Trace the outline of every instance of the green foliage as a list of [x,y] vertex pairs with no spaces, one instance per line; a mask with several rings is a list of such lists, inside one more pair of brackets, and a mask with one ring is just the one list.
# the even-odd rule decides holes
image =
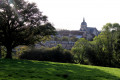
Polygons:
[[120,25],[117,23],[112,24],[110,23],[106,23],[108,24],[104,25],[103,30],[101,33],[102,34],[100,34],[93,39],[93,41],[89,41],[89,43],[87,40],[83,39],[81,39],[77,41],[72,49],[72,52],[73,50],[75,56],[75,60],[78,60],[79,62],[80,63],[85,64],[85,60],[89,61],[90,63],[94,65],[105,66],[116,67],[120,67]]
[[74,59],[76,63],[80,63],[83,64],[87,62],[85,62],[86,58],[86,55],[88,47],[87,48],[88,42],[88,41],[83,38],[81,38],[77,41],[76,42],[73,48],[72,47],[72,51],[74,54]]
[[[55,29],[51,23],[49,22],[48,21],[46,16],[42,15],[42,12],[40,12],[35,3],[30,3],[23,0],[12,0],[12,2],[10,2],[7,0],[1,0],[0,3],[3,3],[1,4],[0,5],[0,43],[1,45],[6,47],[7,51],[7,55],[6,58],[12,58],[12,54],[11,53],[13,48],[20,45],[28,45],[33,44],[38,41],[43,41],[47,39],[51,34],[55,34]],[[10,5],[12,4],[13,6]]]
[[6,54],[6,48],[3,46],[1,46],[1,58],[5,58]]
[[120,36],[119,32],[120,33],[119,29],[120,27],[120,25],[118,23],[110,24],[112,23],[108,23],[103,27],[103,31],[102,32],[98,37],[94,38],[94,42],[96,42],[96,45],[95,43],[94,48],[95,46],[94,51],[96,55],[94,56],[96,56],[95,60],[100,64],[96,64],[98,65],[107,66],[118,67],[120,66],[120,62],[119,61],[120,57],[117,57],[120,55],[119,48],[116,47],[120,45],[118,44],[120,43],[116,44],[116,41],[119,41],[120,38],[116,36]]
[[62,41],[68,41],[70,39],[68,37],[64,36],[62,37]]
[[1,52],[1,44],[0,47],[0,59],[2,57]]
[[70,38],[71,41],[76,42],[78,39],[79,38],[73,37]]
[[82,65],[76,64],[60,63],[51,62],[39,61],[35,61],[19,60],[14,60],[4,59],[0,59],[0,80],[119,80],[120,78],[120,69],[116,68],[101,67],[95,66]]
[[54,41],[61,41],[61,38],[60,38],[56,36],[53,37]]
[[65,62],[69,63],[73,62],[73,57],[70,51],[66,50],[63,49],[61,45],[57,45],[59,46],[52,48],[48,48],[34,49],[31,50],[26,52],[20,56],[20,59],[37,60],[42,61],[46,61],[61,62]]
[[18,59],[20,55],[24,53],[26,51],[30,50],[30,47],[28,46],[22,45],[20,46],[16,46],[18,47],[14,48],[14,51],[12,55],[13,57],[13,59]]

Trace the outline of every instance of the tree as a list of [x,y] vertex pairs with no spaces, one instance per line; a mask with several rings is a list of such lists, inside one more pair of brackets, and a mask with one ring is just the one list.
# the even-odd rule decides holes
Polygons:
[[12,54],[11,53],[13,48],[14,48],[19,45],[28,45],[33,44],[38,41],[42,41],[41,40],[46,38],[43,37],[48,36],[55,33],[55,28],[50,24],[52,23],[48,22],[47,17],[43,15],[42,16],[42,12],[40,12],[35,3],[32,3],[26,2],[23,0],[1,0],[0,9],[0,41],[2,45],[6,47],[7,51],[7,53],[6,58],[10,58],[10,59],[12,58]]
[[[119,40],[120,38],[117,36],[120,36],[119,32],[120,34],[120,25],[117,23],[112,24],[110,23],[106,23],[108,24],[104,25],[103,30],[104,41],[106,41],[104,44],[106,51],[105,49],[107,56],[108,54],[108,65],[111,66],[112,66],[112,63],[114,63],[114,59],[118,57],[116,56],[115,56],[118,51],[115,50],[115,48],[118,49],[120,49],[115,47],[119,46]],[[115,43],[118,42],[118,44]]]
[[75,44],[72,49],[73,54],[74,52],[74,57],[77,58],[76,62],[81,63],[83,64],[86,56],[87,49],[88,47],[87,48],[88,44],[88,41],[83,38],[80,38]]
[[103,30],[101,34],[94,38],[93,42],[96,44],[92,45],[94,44],[90,44],[94,47],[90,48],[94,50],[94,53],[89,55],[89,57],[93,64],[94,63],[95,65],[108,66],[114,66],[119,65],[120,57],[120,49],[119,51],[120,45],[119,47],[120,43],[120,32],[119,28],[120,30],[120,25],[118,23],[110,24],[112,23],[107,23],[107,24],[103,26]]
[[[97,36],[92,40],[94,41],[90,41],[90,50],[87,55],[87,57],[92,64],[100,66],[104,66],[107,65],[108,62],[105,60],[109,59],[107,58],[107,54],[104,52],[106,52],[105,49],[106,51],[105,45],[106,41],[106,37],[101,33],[101,34]],[[104,39],[105,39],[105,40],[104,41]]]
[[70,38],[71,41],[76,42],[78,39],[79,38],[73,37]]
[[2,57],[1,54],[1,44],[0,47],[0,59]]
[[62,41],[68,41],[70,39],[68,37],[64,36],[62,37]]
[[59,37],[55,36],[53,37],[54,41],[61,41],[61,39]]
[[79,63],[84,63],[85,60],[89,60],[89,62],[95,65],[104,66],[115,67],[119,67],[120,65],[120,25],[117,23],[112,24],[110,23],[106,23],[108,24],[104,25],[101,33],[92,40],[94,41],[89,41],[88,43],[88,41],[84,39],[80,39],[77,41],[72,49],[72,50],[75,54],[75,58],[76,56],[78,61],[79,59]]

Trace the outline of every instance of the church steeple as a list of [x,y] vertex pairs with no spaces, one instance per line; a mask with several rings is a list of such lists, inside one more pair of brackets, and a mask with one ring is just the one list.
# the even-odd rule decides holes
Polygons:
[[85,19],[83,17],[83,22],[85,22]]
[[85,22],[85,18],[83,18],[83,23],[82,21],[81,26],[86,26],[87,28],[87,23]]
[[83,23],[82,21],[80,31],[86,31],[87,29],[87,23],[85,22],[85,18],[83,18]]

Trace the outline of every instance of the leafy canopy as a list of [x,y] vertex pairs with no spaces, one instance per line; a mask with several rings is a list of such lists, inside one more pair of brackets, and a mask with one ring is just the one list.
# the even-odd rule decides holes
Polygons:
[[46,38],[43,37],[48,36],[54,34],[55,34],[55,29],[51,23],[47,20],[47,16],[42,15],[42,12],[40,12],[35,3],[32,3],[26,2],[23,0],[1,0],[0,5],[0,41],[1,45],[5,46],[7,49],[8,54],[10,54],[12,49],[15,47],[19,45],[26,45],[33,44],[38,41],[40,41],[44,38],[44,41]]

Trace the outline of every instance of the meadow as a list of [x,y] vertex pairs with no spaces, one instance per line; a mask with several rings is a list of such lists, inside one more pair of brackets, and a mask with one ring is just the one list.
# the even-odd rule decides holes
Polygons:
[[118,68],[101,67],[99,66],[83,65],[77,64],[61,63],[53,62],[41,61],[25,60],[16,60],[4,59],[0,59],[0,80],[120,80],[120,69]]

